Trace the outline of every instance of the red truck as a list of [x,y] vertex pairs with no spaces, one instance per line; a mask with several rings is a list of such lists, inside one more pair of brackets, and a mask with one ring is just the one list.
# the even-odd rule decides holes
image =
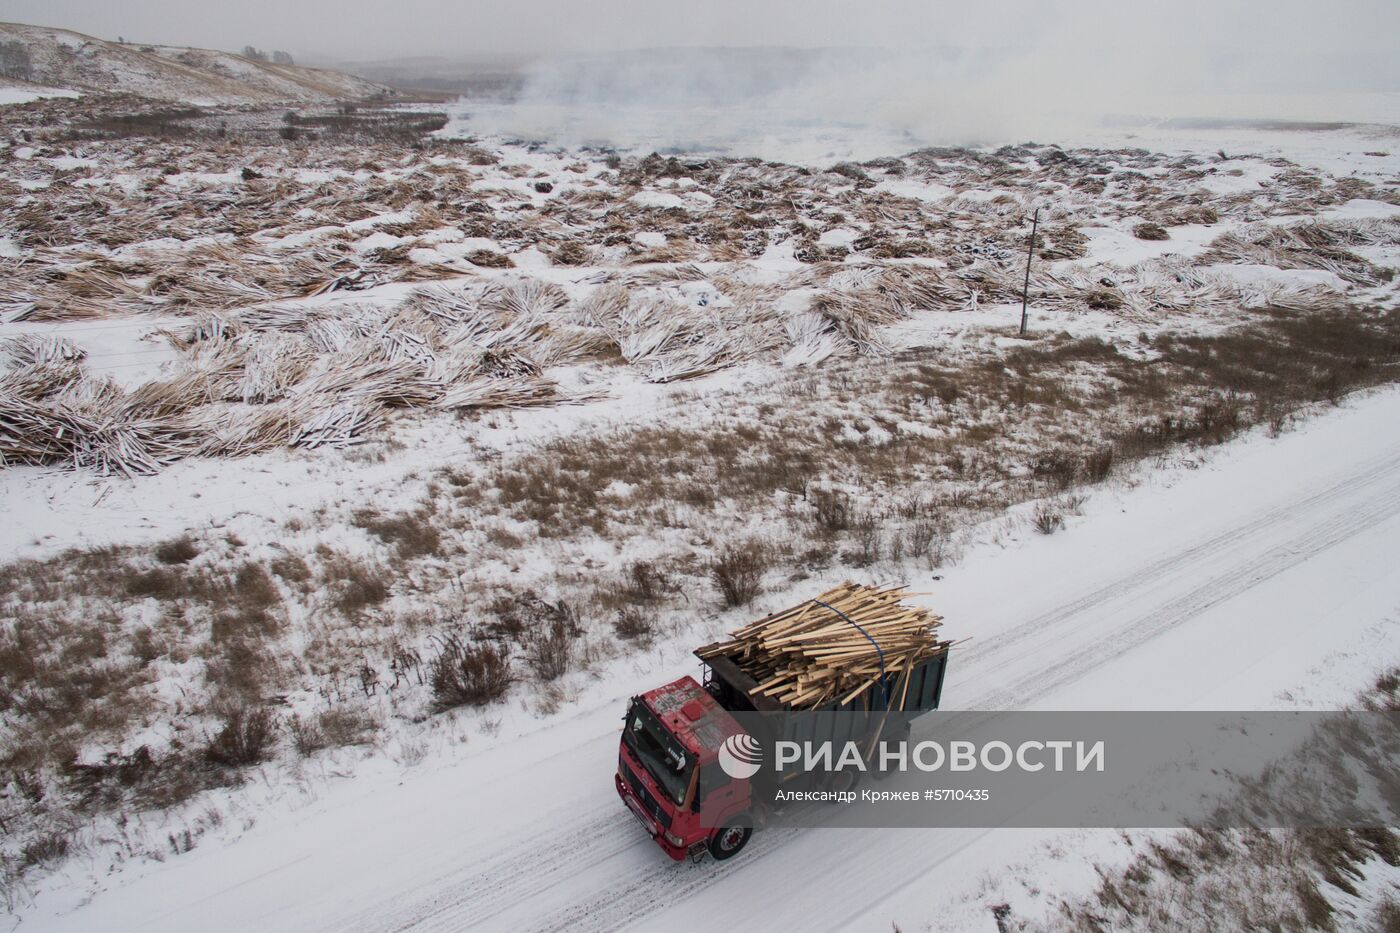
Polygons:
[[[704,664],[703,684],[687,676],[632,698],[625,718],[615,782],[620,797],[664,851],[674,859],[702,859],[706,852],[719,861],[738,854],[767,816],[774,795],[758,785],[763,777],[732,779],[719,764],[720,748],[727,738],[745,734],[732,712],[783,713],[794,709],[756,692],[757,682],[729,658],[715,653],[716,644],[695,651]],[[913,667],[902,689],[895,692],[878,683],[841,705],[827,704],[820,709],[863,712],[866,717],[848,717],[854,731],[847,737],[872,744],[894,728],[905,729],[911,716],[937,708],[946,672],[948,650],[945,646]],[[816,780],[797,773],[798,780]]]

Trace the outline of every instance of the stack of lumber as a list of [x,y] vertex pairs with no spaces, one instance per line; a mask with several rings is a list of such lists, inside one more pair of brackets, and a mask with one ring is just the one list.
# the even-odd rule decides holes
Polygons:
[[815,599],[772,614],[732,633],[730,639],[698,651],[702,660],[724,655],[757,682],[754,692],[797,708],[813,709],[834,702],[842,706],[882,679],[882,666],[891,707],[901,708],[909,674],[920,662],[944,650],[950,644],[935,637],[941,618],[926,609],[904,604],[905,586],[881,588],[846,582]]

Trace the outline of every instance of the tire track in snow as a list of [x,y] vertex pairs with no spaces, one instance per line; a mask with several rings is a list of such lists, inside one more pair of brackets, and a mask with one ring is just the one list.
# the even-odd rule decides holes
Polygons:
[[1076,652],[1069,660],[1054,665],[1050,676],[992,693],[978,701],[977,705],[991,709],[1016,709],[1070,683],[1170,629],[1286,571],[1335,545],[1400,513],[1400,486],[1380,495],[1370,507],[1340,516],[1315,526],[1299,541],[1275,547],[1258,557],[1208,580],[1203,586],[1186,596],[1173,600],[1157,610],[1139,616],[1108,638]]
[[[1127,575],[1082,597],[989,638],[974,641],[958,653],[959,665],[967,665],[987,654],[1003,649],[1005,645],[1036,634],[1110,600],[1130,594],[1151,583],[1169,578],[1191,564],[1228,551],[1243,541],[1264,531],[1270,531],[1281,522],[1296,519],[1300,512],[1311,511],[1374,485],[1382,484],[1393,475],[1400,460],[1400,447],[1364,464],[1361,469],[1329,487],[1304,499],[1268,511],[1256,518]],[[962,679],[954,675],[950,684],[960,683]]]

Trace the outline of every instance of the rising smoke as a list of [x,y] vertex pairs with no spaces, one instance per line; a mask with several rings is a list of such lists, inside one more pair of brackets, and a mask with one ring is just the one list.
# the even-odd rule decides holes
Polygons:
[[[754,47],[673,48],[545,58],[530,69],[519,95],[508,105],[466,104],[462,121],[473,130],[557,142],[664,151],[710,151],[801,160],[890,154],[920,145],[958,145],[1036,140],[1061,141],[1106,125],[1129,126],[1182,118],[1387,122],[1400,119],[1400,57],[1369,39],[1348,40],[1331,21],[1312,29],[1296,5],[1270,5],[1268,15],[1234,4],[1176,6],[1151,15],[1133,5],[1087,3],[1066,8],[1074,14],[1038,22],[1033,30],[966,30],[933,44],[799,49]],[[928,35],[927,21],[919,19],[910,30]]]

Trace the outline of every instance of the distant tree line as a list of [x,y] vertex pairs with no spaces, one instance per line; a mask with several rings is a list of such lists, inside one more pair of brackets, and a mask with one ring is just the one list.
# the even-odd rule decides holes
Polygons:
[[274,51],[269,59],[268,54],[262,50],[250,45],[245,45],[241,52],[242,56],[252,60],[264,62],[271,61],[280,65],[291,65],[296,64],[291,54],[284,51]]
[[28,47],[20,41],[6,41],[0,43],[0,77],[22,80],[29,80],[32,74],[32,62]]

